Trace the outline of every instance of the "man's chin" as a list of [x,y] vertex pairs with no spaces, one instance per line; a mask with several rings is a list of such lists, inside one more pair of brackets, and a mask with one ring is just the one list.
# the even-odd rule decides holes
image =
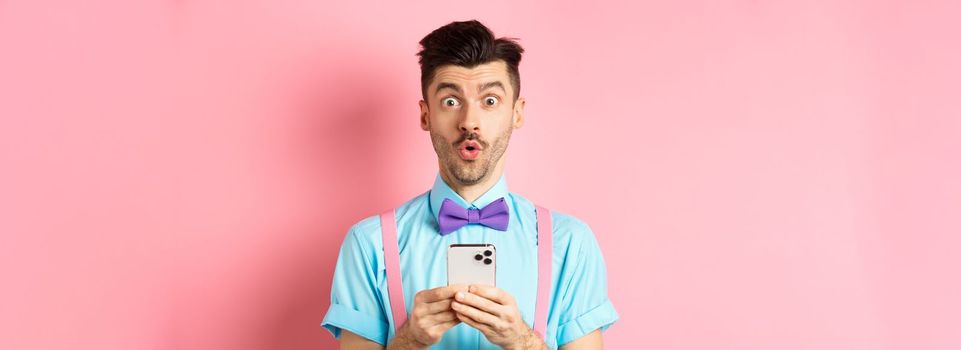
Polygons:
[[457,181],[465,185],[472,185],[478,183],[486,177],[487,173],[465,173],[460,171],[452,171],[452,175],[455,179]]

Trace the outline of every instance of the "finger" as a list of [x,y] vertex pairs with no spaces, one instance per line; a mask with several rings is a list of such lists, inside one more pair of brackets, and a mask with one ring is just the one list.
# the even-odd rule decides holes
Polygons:
[[465,315],[477,322],[496,328],[500,320],[497,316],[491,314],[468,305],[454,301],[451,306],[455,312],[459,314]]
[[451,310],[450,305],[452,301],[451,299],[446,299],[440,301],[429,303],[422,304],[420,315],[429,315]]
[[496,287],[487,285],[469,285],[469,292],[478,295],[502,305],[508,305],[513,304],[514,299],[510,294]]
[[440,333],[444,333],[451,328],[462,322],[458,318],[457,320],[455,315],[455,319],[441,323],[431,328],[438,328],[440,331]]
[[505,307],[497,303],[479,295],[472,293],[468,293],[459,292],[455,294],[455,301],[472,306],[476,308],[499,317],[503,315]]
[[493,329],[489,326],[485,324],[479,322],[475,320],[464,314],[457,313],[457,318],[462,322],[469,325],[474,328],[480,331],[485,335],[494,334]]
[[467,289],[467,286],[463,285],[453,285],[449,286],[445,286],[427,290],[424,290],[418,293],[415,297],[415,303],[418,296],[421,302],[429,303],[452,298],[454,294],[458,291]]
[[438,324],[451,321],[457,319],[455,311],[447,311],[427,316],[431,319],[432,323],[436,323]]

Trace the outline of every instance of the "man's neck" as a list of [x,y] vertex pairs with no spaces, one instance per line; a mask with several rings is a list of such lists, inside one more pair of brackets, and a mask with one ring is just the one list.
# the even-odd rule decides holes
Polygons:
[[440,174],[442,178],[451,189],[464,199],[467,203],[471,203],[488,191],[498,182],[504,170],[498,168],[490,173],[481,181],[475,184],[467,185],[462,184],[451,178],[451,176],[443,171]]

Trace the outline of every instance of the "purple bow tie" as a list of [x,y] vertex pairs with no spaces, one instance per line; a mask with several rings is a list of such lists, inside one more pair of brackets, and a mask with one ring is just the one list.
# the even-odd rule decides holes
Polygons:
[[504,197],[498,199],[481,209],[466,209],[457,204],[453,201],[445,198],[442,203],[438,219],[441,236],[446,235],[470,223],[476,223],[501,231],[506,231],[509,223],[509,210]]

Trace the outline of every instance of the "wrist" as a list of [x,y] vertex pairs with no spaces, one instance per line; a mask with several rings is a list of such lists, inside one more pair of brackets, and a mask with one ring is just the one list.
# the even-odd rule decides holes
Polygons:
[[504,350],[536,350],[547,349],[546,344],[537,335],[533,330],[525,326],[517,340],[503,347]]
[[429,345],[420,342],[414,337],[409,328],[406,322],[397,332],[393,341],[388,344],[387,349],[392,350],[428,350]]

